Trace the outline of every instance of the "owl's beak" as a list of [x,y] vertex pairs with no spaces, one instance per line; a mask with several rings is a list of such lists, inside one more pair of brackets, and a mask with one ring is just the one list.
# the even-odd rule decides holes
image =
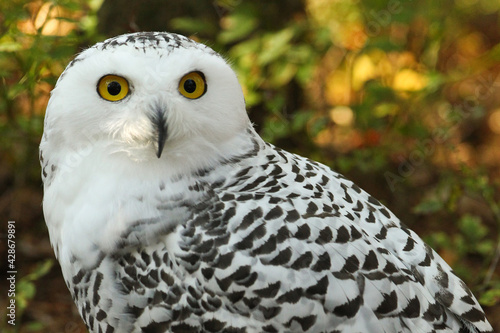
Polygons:
[[160,158],[168,135],[168,130],[165,116],[163,110],[158,108],[155,112],[151,118],[155,132],[155,140],[157,144],[157,148],[156,153],[157,157]]
[[161,126],[159,129],[158,138],[158,145],[156,154],[158,158],[160,158],[167,138],[167,131],[166,124],[165,126]]

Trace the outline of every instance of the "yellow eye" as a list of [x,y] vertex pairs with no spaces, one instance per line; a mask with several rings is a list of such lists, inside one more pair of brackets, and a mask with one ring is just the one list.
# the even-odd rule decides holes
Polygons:
[[125,78],[115,75],[104,75],[99,81],[97,86],[97,90],[100,96],[104,99],[110,101],[117,101],[121,100],[127,96],[129,92],[129,86],[128,82]]
[[205,93],[207,89],[207,85],[203,73],[197,71],[191,72],[187,74],[180,80],[178,89],[181,94],[186,97],[190,99],[196,99],[200,97]]

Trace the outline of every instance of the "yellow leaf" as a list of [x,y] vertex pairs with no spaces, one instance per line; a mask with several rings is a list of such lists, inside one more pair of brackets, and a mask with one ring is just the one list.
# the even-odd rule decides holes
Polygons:
[[373,62],[369,56],[364,54],[357,58],[354,62],[352,72],[353,70],[352,82],[352,86],[354,90],[359,90],[363,85],[367,81],[374,78],[376,75],[376,68]]
[[413,70],[409,69],[403,69],[395,74],[393,82],[393,89],[400,91],[417,91],[422,89],[426,87],[427,83],[427,78],[423,75]]
[[351,126],[354,121],[354,114],[351,108],[347,106],[337,106],[330,110],[329,115],[330,115],[330,119],[335,123],[341,126]]
[[342,70],[338,70],[329,74],[326,80],[325,96],[330,105],[349,105],[351,102],[351,85],[349,81],[349,75],[346,71]]

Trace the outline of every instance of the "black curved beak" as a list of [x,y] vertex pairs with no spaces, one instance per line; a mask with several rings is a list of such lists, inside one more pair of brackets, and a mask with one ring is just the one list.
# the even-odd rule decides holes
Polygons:
[[155,140],[157,144],[156,149],[156,154],[158,158],[160,158],[168,135],[168,130],[166,120],[163,109],[159,108],[156,108],[155,111],[151,117],[151,120],[153,124]]

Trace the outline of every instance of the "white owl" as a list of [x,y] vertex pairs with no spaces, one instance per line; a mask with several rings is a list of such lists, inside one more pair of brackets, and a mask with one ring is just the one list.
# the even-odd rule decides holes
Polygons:
[[243,95],[235,74],[221,56],[208,47],[176,34],[164,33],[134,33],[111,38],[84,51],[73,60],[61,76],[50,98],[40,150],[44,191],[43,207],[52,245],[80,314],[91,332],[492,332],[492,328],[471,292],[442,259],[377,200],[326,166],[279,149],[265,142],[256,134],[247,116]]

